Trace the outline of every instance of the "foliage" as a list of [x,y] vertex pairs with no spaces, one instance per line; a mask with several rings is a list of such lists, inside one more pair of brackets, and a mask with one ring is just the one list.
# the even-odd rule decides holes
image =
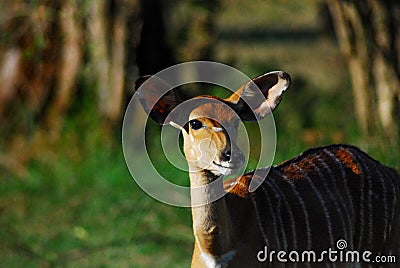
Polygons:
[[164,261],[169,268],[173,262],[177,268],[188,265],[192,248],[189,210],[166,206],[148,197],[133,181],[124,163],[120,144],[106,145],[98,133],[94,132],[84,134],[80,133],[78,128],[72,128],[65,133],[57,147],[64,153],[43,157],[32,162],[29,167],[29,175],[22,179],[3,172],[0,181],[0,227],[1,246],[0,262],[8,267],[44,266],[87,267],[108,266],[153,267]]

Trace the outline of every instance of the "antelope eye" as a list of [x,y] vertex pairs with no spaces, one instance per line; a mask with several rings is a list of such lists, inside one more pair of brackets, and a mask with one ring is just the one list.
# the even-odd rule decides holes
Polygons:
[[199,120],[193,119],[195,120],[190,120],[189,122],[190,126],[193,130],[197,130],[203,127],[202,121],[201,123]]

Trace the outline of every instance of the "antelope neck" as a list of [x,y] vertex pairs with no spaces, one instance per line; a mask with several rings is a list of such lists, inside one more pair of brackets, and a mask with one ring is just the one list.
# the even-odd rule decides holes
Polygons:
[[[204,171],[193,173],[190,174],[192,207],[193,229],[196,241],[196,245],[201,253],[211,255],[216,257],[220,257],[232,250],[234,242],[234,237],[231,237],[227,234],[232,234],[232,224],[228,212],[225,198],[223,197],[211,202],[209,201],[216,198],[214,198],[216,194],[222,193],[219,191],[224,191],[223,186],[223,180],[214,175],[210,172]],[[211,186],[206,183],[212,181]]]

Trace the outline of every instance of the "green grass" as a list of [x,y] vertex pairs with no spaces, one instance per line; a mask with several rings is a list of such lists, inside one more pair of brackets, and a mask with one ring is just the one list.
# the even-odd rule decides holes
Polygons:
[[[134,183],[127,169],[118,142],[113,146],[97,145],[91,148],[78,148],[79,142],[69,140],[68,145],[59,144],[60,152],[51,158],[44,157],[34,161],[28,166],[29,176],[22,178],[14,177],[6,172],[1,173],[0,188],[0,262],[3,267],[184,267],[189,266],[193,242],[190,210],[168,206],[154,200],[148,196]],[[278,143],[275,163],[295,155],[305,149],[308,145],[283,129],[278,129]],[[393,150],[374,150],[373,156],[396,164],[399,157],[399,151]],[[174,171],[170,169],[165,173],[174,177]],[[385,152],[393,153],[388,156]]]
[[[28,168],[29,176],[21,178],[2,172],[0,182],[0,262],[3,267],[183,267],[189,267],[193,244],[190,210],[168,206],[154,200],[143,192],[134,182],[127,169],[118,142],[111,146],[92,141],[90,147],[78,146],[80,142],[75,139],[70,139],[58,145],[59,152],[50,158],[45,156],[31,162]],[[285,131],[284,124],[278,130],[278,142],[275,163],[279,162],[297,154],[309,146],[295,134]],[[396,165],[399,158],[399,149],[381,149],[371,150],[373,156]],[[167,176],[182,176],[180,172],[167,168],[162,163],[157,166],[164,171]],[[281,120],[281,116],[277,114],[277,120]]]
[[[113,147],[101,146],[90,150],[73,148],[76,152],[72,153],[66,148],[52,158],[33,161],[29,167],[29,175],[25,178],[16,178],[3,172],[0,182],[0,226],[1,248],[0,262],[8,267],[40,267],[44,266],[83,267],[183,267],[189,266],[192,247],[191,219],[189,210],[167,206],[147,196],[134,182],[126,168],[119,143]],[[73,141],[69,141],[68,146],[78,145]],[[79,157],[73,156],[79,153]]]

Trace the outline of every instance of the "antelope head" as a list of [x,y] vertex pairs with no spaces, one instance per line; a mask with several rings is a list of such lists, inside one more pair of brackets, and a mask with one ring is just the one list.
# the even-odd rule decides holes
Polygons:
[[[149,79],[145,77],[139,78],[136,82],[139,98],[145,110],[151,118],[160,124],[169,124],[180,129],[184,138],[184,151],[191,172],[205,171],[217,176],[235,174],[244,162],[244,155],[237,146],[236,141],[240,120],[247,121],[254,121],[262,119],[273,111],[280,102],[282,93],[290,86],[290,76],[286,73],[277,71],[268,73],[253,79],[241,87],[227,99],[223,99],[212,96],[201,96],[182,102],[173,91],[165,91],[169,84],[159,79]],[[166,92],[163,96],[162,92]]]

